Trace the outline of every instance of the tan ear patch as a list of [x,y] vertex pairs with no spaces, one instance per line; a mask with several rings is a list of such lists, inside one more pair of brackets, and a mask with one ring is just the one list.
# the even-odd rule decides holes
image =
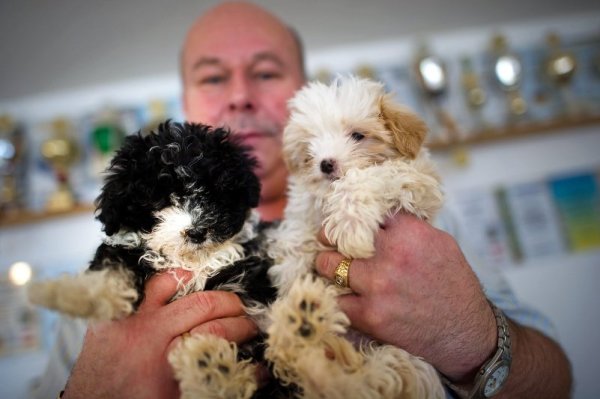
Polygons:
[[386,127],[392,134],[394,145],[401,155],[414,159],[417,155],[425,139],[427,132],[427,127],[424,121],[415,114],[397,103],[388,94],[381,97],[380,104],[380,115]]
[[283,137],[283,151],[284,161],[289,172],[293,174],[297,174],[307,167],[307,157],[309,157],[308,147],[305,139],[307,134],[300,128],[290,123],[284,130]]

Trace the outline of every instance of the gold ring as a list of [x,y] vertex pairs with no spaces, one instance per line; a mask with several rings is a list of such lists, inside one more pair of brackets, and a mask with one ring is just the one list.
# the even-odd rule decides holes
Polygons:
[[334,274],[334,281],[337,286],[341,288],[349,288],[349,269],[353,259],[345,258],[337,265]]

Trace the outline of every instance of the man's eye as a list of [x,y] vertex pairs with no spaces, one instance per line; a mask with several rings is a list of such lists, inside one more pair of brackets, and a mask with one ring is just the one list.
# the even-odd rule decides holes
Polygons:
[[208,76],[204,77],[199,80],[199,84],[203,85],[208,84],[206,85],[211,85],[223,83],[225,80],[225,76],[215,75],[213,76]]
[[353,140],[357,141],[361,141],[365,137],[364,134],[354,131],[356,132],[352,132],[351,137]]
[[256,78],[262,80],[269,80],[278,78],[280,76],[278,73],[274,72],[259,72],[255,74],[255,76]]

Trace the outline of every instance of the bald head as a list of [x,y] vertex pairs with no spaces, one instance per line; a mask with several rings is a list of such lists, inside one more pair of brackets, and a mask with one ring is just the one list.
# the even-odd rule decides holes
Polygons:
[[185,82],[187,72],[186,64],[193,55],[188,53],[194,52],[194,47],[199,41],[224,40],[223,34],[232,39],[241,37],[252,31],[257,34],[270,35],[285,46],[294,55],[296,65],[300,70],[303,79],[305,79],[304,50],[301,38],[294,29],[286,25],[276,16],[258,5],[241,1],[233,1],[220,4],[210,9],[198,18],[188,31],[180,55],[180,68],[181,78]]

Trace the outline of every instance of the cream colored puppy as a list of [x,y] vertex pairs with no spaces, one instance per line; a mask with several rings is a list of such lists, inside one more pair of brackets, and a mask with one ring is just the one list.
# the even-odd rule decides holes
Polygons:
[[290,174],[289,181],[288,203],[282,223],[272,234],[270,254],[276,260],[269,272],[272,281],[279,291],[278,298],[272,309],[266,357],[273,362],[276,375],[282,380],[299,385],[305,397],[422,398],[444,398],[444,392],[437,374],[432,366],[400,349],[387,345],[370,344],[357,349],[342,336],[348,331],[349,321],[337,306],[335,297],[341,292],[313,277],[314,261],[317,253],[324,249],[316,237],[322,226],[327,237],[340,253],[349,258],[370,258],[374,253],[374,236],[386,217],[401,211],[411,213],[425,220],[432,220],[444,201],[439,181],[427,151],[423,146],[427,128],[420,118],[395,102],[380,83],[353,77],[340,77],[330,85],[312,83],[300,90],[290,102],[290,120],[284,132],[284,154]]
[[[272,254],[279,263],[269,272],[275,284],[285,292],[298,277],[312,271],[315,254],[320,249],[315,237],[322,226],[327,236],[342,254],[350,258],[368,258],[374,254],[374,237],[379,227],[387,217],[401,211],[412,213],[426,220],[432,220],[444,201],[439,181],[427,150],[422,146],[427,132],[426,126],[420,118],[394,101],[391,95],[386,94],[382,84],[364,79],[346,77],[337,79],[333,84],[312,83],[300,91],[290,102],[291,116],[284,133],[284,154],[290,174],[287,206],[282,224],[274,236],[278,244],[273,246]],[[298,262],[298,255],[304,261]]]

